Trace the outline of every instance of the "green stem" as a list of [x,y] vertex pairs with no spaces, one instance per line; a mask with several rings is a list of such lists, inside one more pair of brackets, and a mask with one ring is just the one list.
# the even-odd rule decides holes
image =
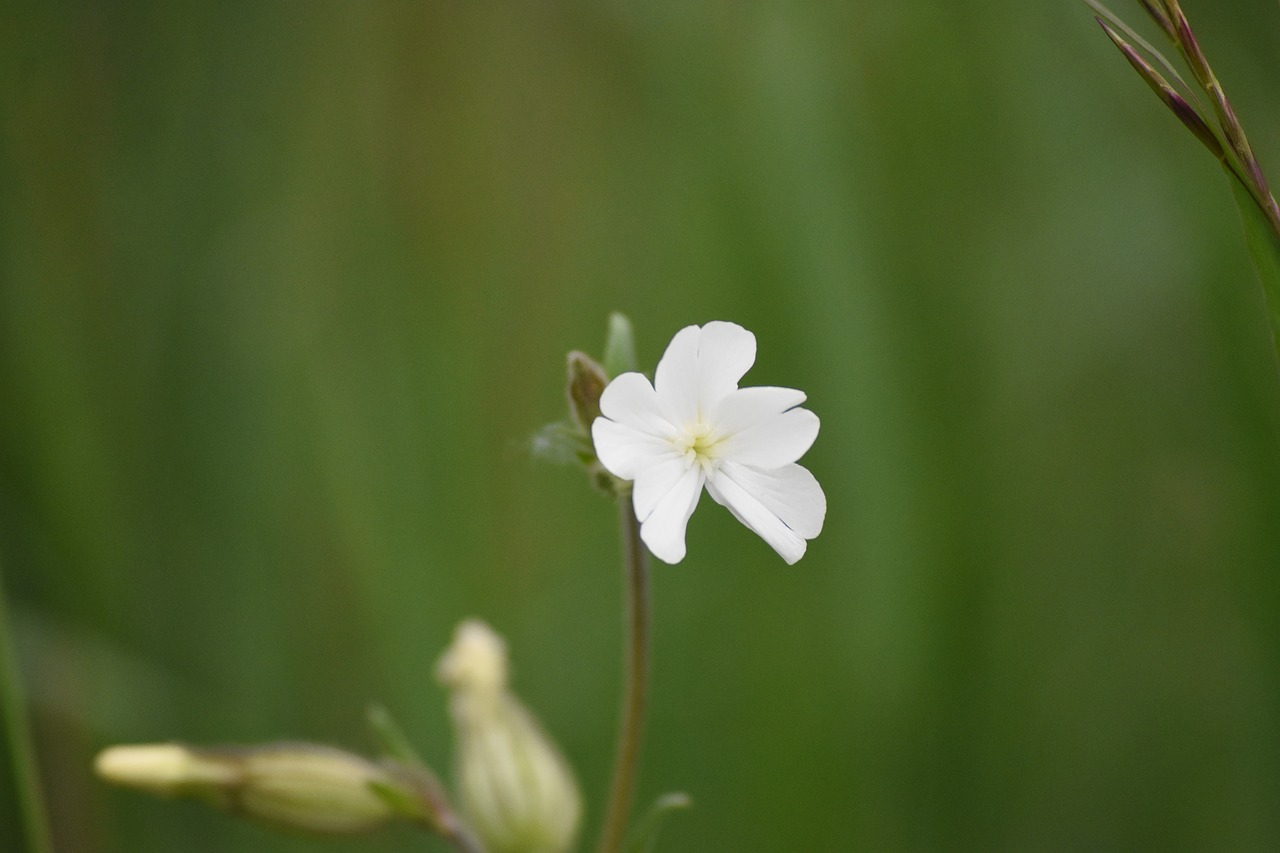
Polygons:
[[7,606],[4,598],[2,576],[0,576],[0,714],[4,720],[4,733],[9,759],[13,788],[16,793],[27,853],[52,853],[52,846],[44,810],[44,806],[15,651],[12,644]]
[[626,649],[626,681],[618,741],[608,808],[597,848],[598,853],[619,853],[626,832],[632,804],[647,701],[649,626],[649,595],[646,551],[640,539],[639,526],[629,493],[618,497],[625,577],[627,642]]

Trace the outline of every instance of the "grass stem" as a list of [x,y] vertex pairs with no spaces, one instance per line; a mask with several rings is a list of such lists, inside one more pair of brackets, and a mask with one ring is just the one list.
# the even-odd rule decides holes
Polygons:
[[52,846],[31,736],[21,680],[3,588],[3,578],[0,574],[0,715],[3,719],[5,745],[9,758],[8,772],[17,801],[26,853],[52,853]]

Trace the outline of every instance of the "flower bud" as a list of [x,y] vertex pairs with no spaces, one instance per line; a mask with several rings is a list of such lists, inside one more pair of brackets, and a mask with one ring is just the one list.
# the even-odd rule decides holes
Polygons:
[[176,744],[109,747],[99,755],[94,766],[99,776],[110,782],[164,796],[201,798],[222,809],[272,826],[329,835],[344,835],[376,830],[395,816],[392,807],[374,788],[398,789],[398,782],[382,769],[359,756],[326,746],[288,743],[240,749],[196,749]]
[[571,415],[575,424],[586,434],[590,433],[591,426],[595,419],[600,416],[600,397],[609,381],[602,367],[587,355],[579,351],[573,351],[568,354],[567,384],[566,391]]
[[390,804],[375,792],[374,785],[393,786],[392,780],[375,765],[360,757],[333,748],[311,745],[284,745],[250,751],[243,760],[244,782],[235,799],[235,807],[248,817],[280,827],[300,829],[325,834],[350,834],[371,831],[382,826],[395,815]]
[[450,709],[457,740],[456,768],[456,794],[467,821],[491,853],[563,853],[572,847],[581,817],[582,803],[570,766],[533,716],[507,688],[507,662],[504,641],[483,622],[470,619],[457,627],[453,643],[438,662],[437,677],[451,692]]
[[609,326],[603,360],[603,366],[606,373],[611,379],[623,373],[636,370],[636,360],[633,329],[629,318],[619,312],[613,312],[609,318]]
[[236,768],[224,762],[207,758],[201,753],[178,744],[112,746],[102,751],[95,760],[95,771],[100,778],[118,785],[133,788],[161,796],[205,796],[216,800],[221,792],[238,782],[239,774]]

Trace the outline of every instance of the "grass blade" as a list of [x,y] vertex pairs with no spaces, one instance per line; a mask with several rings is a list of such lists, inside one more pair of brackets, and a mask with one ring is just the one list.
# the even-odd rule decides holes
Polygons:
[[3,731],[4,745],[0,749],[0,765],[7,751],[9,767],[0,766],[0,793],[6,788],[2,781],[10,781],[16,801],[27,853],[52,853],[49,826],[45,812],[43,797],[16,652],[13,648],[7,606],[0,581],[0,727]]
[[1273,344],[1280,364],[1280,238],[1248,189],[1234,174],[1228,171],[1234,197],[1239,208],[1247,245],[1262,285],[1272,332]]

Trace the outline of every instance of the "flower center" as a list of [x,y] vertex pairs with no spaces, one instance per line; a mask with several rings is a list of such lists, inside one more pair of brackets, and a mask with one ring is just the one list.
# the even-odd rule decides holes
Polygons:
[[717,456],[716,448],[723,438],[723,436],[713,434],[712,426],[699,422],[686,428],[671,439],[677,451],[684,455],[691,463],[695,462],[706,467],[713,465]]

